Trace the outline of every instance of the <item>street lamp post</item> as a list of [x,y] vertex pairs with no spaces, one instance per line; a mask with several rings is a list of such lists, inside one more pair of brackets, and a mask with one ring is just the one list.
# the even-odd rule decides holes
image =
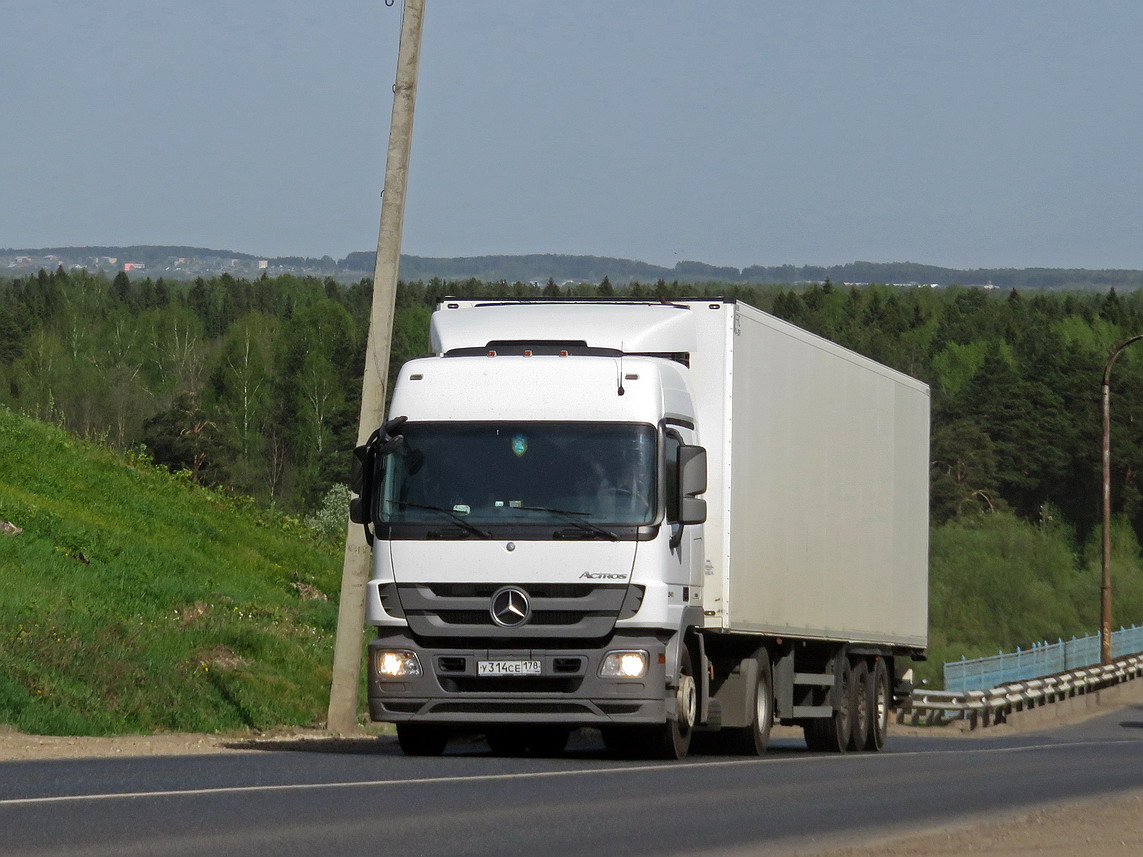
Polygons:
[[1143,338],[1141,333],[1122,342],[1113,349],[1106,362],[1102,378],[1102,472],[1103,490],[1101,613],[1100,637],[1101,647],[1101,663],[1108,664],[1112,662],[1111,647],[1112,592],[1110,560],[1111,548],[1111,500],[1110,433],[1110,378],[1112,367],[1121,352],[1129,345]]

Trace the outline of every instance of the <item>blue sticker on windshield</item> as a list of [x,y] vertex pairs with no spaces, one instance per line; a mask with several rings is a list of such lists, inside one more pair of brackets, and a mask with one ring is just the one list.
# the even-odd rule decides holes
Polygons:
[[521,457],[526,453],[528,446],[527,438],[522,434],[516,434],[512,439],[512,451],[517,457]]

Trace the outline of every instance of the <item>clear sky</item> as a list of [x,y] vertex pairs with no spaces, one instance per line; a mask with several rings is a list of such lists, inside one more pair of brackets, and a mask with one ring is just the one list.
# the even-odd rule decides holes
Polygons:
[[[430,256],[566,252],[621,257],[668,265],[684,259],[729,266],[909,261],[957,267],[1143,267],[1143,1],[1124,0],[427,0],[403,251]],[[269,255],[341,255],[375,247],[402,1],[374,0],[0,0],[0,248],[96,244],[186,244]]]

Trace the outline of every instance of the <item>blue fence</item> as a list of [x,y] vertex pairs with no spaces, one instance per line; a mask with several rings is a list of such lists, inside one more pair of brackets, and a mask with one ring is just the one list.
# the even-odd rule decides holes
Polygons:
[[[1091,635],[1066,641],[1035,644],[1029,649],[987,657],[944,664],[945,691],[986,690],[1002,684],[1027,680],[1098,664],[1100,660],[1100,635]],[[1143,652],[1143,626],[1112,632],[1112,657],[1119,657]]]

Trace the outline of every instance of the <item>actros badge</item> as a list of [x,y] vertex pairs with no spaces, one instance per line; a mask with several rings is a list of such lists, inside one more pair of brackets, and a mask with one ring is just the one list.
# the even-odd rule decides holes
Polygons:
[[524,624],[531,615],[531,608],[527,594],[521,589],[514,587],[504,587],[493,594],[490,607],[490,613],[494,622],[503,627],[514,627]]

